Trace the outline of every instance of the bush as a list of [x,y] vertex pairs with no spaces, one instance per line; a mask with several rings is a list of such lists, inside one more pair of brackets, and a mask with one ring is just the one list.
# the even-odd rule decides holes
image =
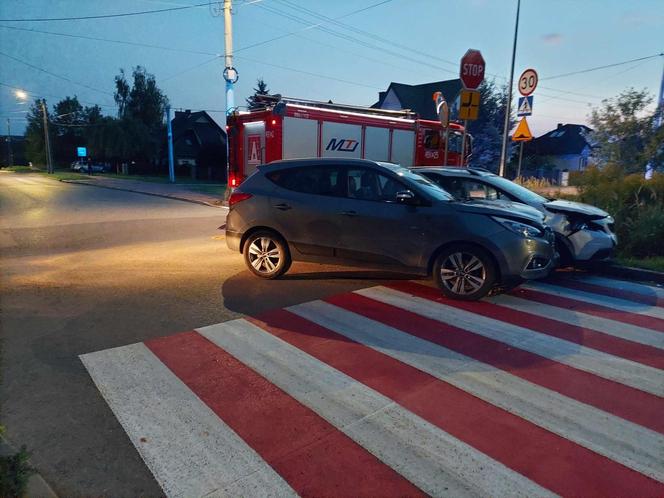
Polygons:
[[606,210],[616,219],[616,232],[619,238],[618,253],[624,256],[664,256],[664,175],[658,173],[650,180],[645,180],[642,174],[625,175],[620,168],[610,165],[601,170],[592,167],[573,178],[579,190],[579,200]]
[[35,472],[28,463],[29,455],[24,445],[18,453],[10,456],[0,457],[0,496],[9,498],[18,497],[22,497],[25,493],[29,477]]

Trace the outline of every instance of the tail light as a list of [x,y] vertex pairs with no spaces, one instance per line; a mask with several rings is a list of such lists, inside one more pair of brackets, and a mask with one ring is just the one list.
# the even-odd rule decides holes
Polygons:
[[233,176],[231,176],[230,179],[230,186],[233,188],[237,187],[239,183],[237,177]]
[[228,202],[229,208],[238,203],[248,199],[252,197],[252,194],[241,192],[233,192],[229,198]]

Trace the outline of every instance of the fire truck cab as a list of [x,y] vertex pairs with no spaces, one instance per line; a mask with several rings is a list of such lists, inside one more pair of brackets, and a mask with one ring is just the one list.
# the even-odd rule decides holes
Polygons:
[[[227,128],[229,148],[229,187],[236,187],[261,164],[281,159],[321,157],[363,158],[398,163],[406,167],[447,165],[452,166],[467,166],[472,150],[472,137],[466,133],[465,158],[461,157],[463,134],[463,125],[451,122],[446,133],[440,122],[420,119],[410,110],[396,111],[267,96],[264,108],[245,112],[236,112],[227,117]],[[445,148],[446,136],[448,145],[447,160],[445,165]]]

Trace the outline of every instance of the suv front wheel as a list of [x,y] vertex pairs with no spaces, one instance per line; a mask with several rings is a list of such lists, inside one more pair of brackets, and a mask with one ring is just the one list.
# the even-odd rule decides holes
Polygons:
[[477,300],[485,296],[492,288],[496,280],[496,269],[492,259],[483,249],[472,245],[458,244],[443,250],[436,260],[434,266],[434,280],[445,296],[456,299],[465,300]]
[[276,278],[284,274],[290,268],[291,260],[287,245],[281,238],[274,233],[269,231],[259,231],[249,236],[244,245],[243,252],[245,263],[249,270],[255,275],[261,278],[270,279]]

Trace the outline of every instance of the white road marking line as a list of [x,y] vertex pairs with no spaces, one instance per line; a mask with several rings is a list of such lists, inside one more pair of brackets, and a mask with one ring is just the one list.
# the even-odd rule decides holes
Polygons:
[[521,288],[542,292],[551,295],[573,299],[614,309],[620,311],[647,316],[664,320],[664,308],[635,302],[574,289],[538,282],[537,284],[522,284]]
[[[320,301],[289,307],[292,312],[436,377],[509,412],[637,471],[664,483],[664,467],[662,460],[664,453],[664,437],[656,432],[517,377],[494,367],[380,323]],[[391,289],[377,287],[358,291],[357,293],[389,304],[400,303]],[[398,293],[410,299],[406,294]]]
[[658,287],[615,279],[611,279],[603,277],[584,275],[583,277],[575,276],[569,278],[572,280],[578,282],[591,284],[609,288],[623,290],[640,294],[647,296],[655,296],[660,298],[664,298],[664,288]]
[[236,320],[197,330],[203,335],[325,419],[421,489],[434,496],[552,496],[550,492],[408,411],[383,395],[244,320]]
[[590,329],[619,338],[664,350],[664,333],[633,325],[629,325],[602,317],[598,317],[581,312],[558,307],[508,295],[500,295],[488,298],[488,301],[521,312],[525,312],[559,321],[565,323]]
[[477,334],[579,369],[664,398],[664,371],[656,368],[612,355],[571,342],[544,334],[530,329],[511,324],[422,298],[408,295],[392,289],[369,290],[357,292],[432,319],[451,324]]
[[252,449],[206,405],[143,344],[132,345],[84,355],[80,357],[101,393],[168,497],[232,496],[297,496],[290,486]]

